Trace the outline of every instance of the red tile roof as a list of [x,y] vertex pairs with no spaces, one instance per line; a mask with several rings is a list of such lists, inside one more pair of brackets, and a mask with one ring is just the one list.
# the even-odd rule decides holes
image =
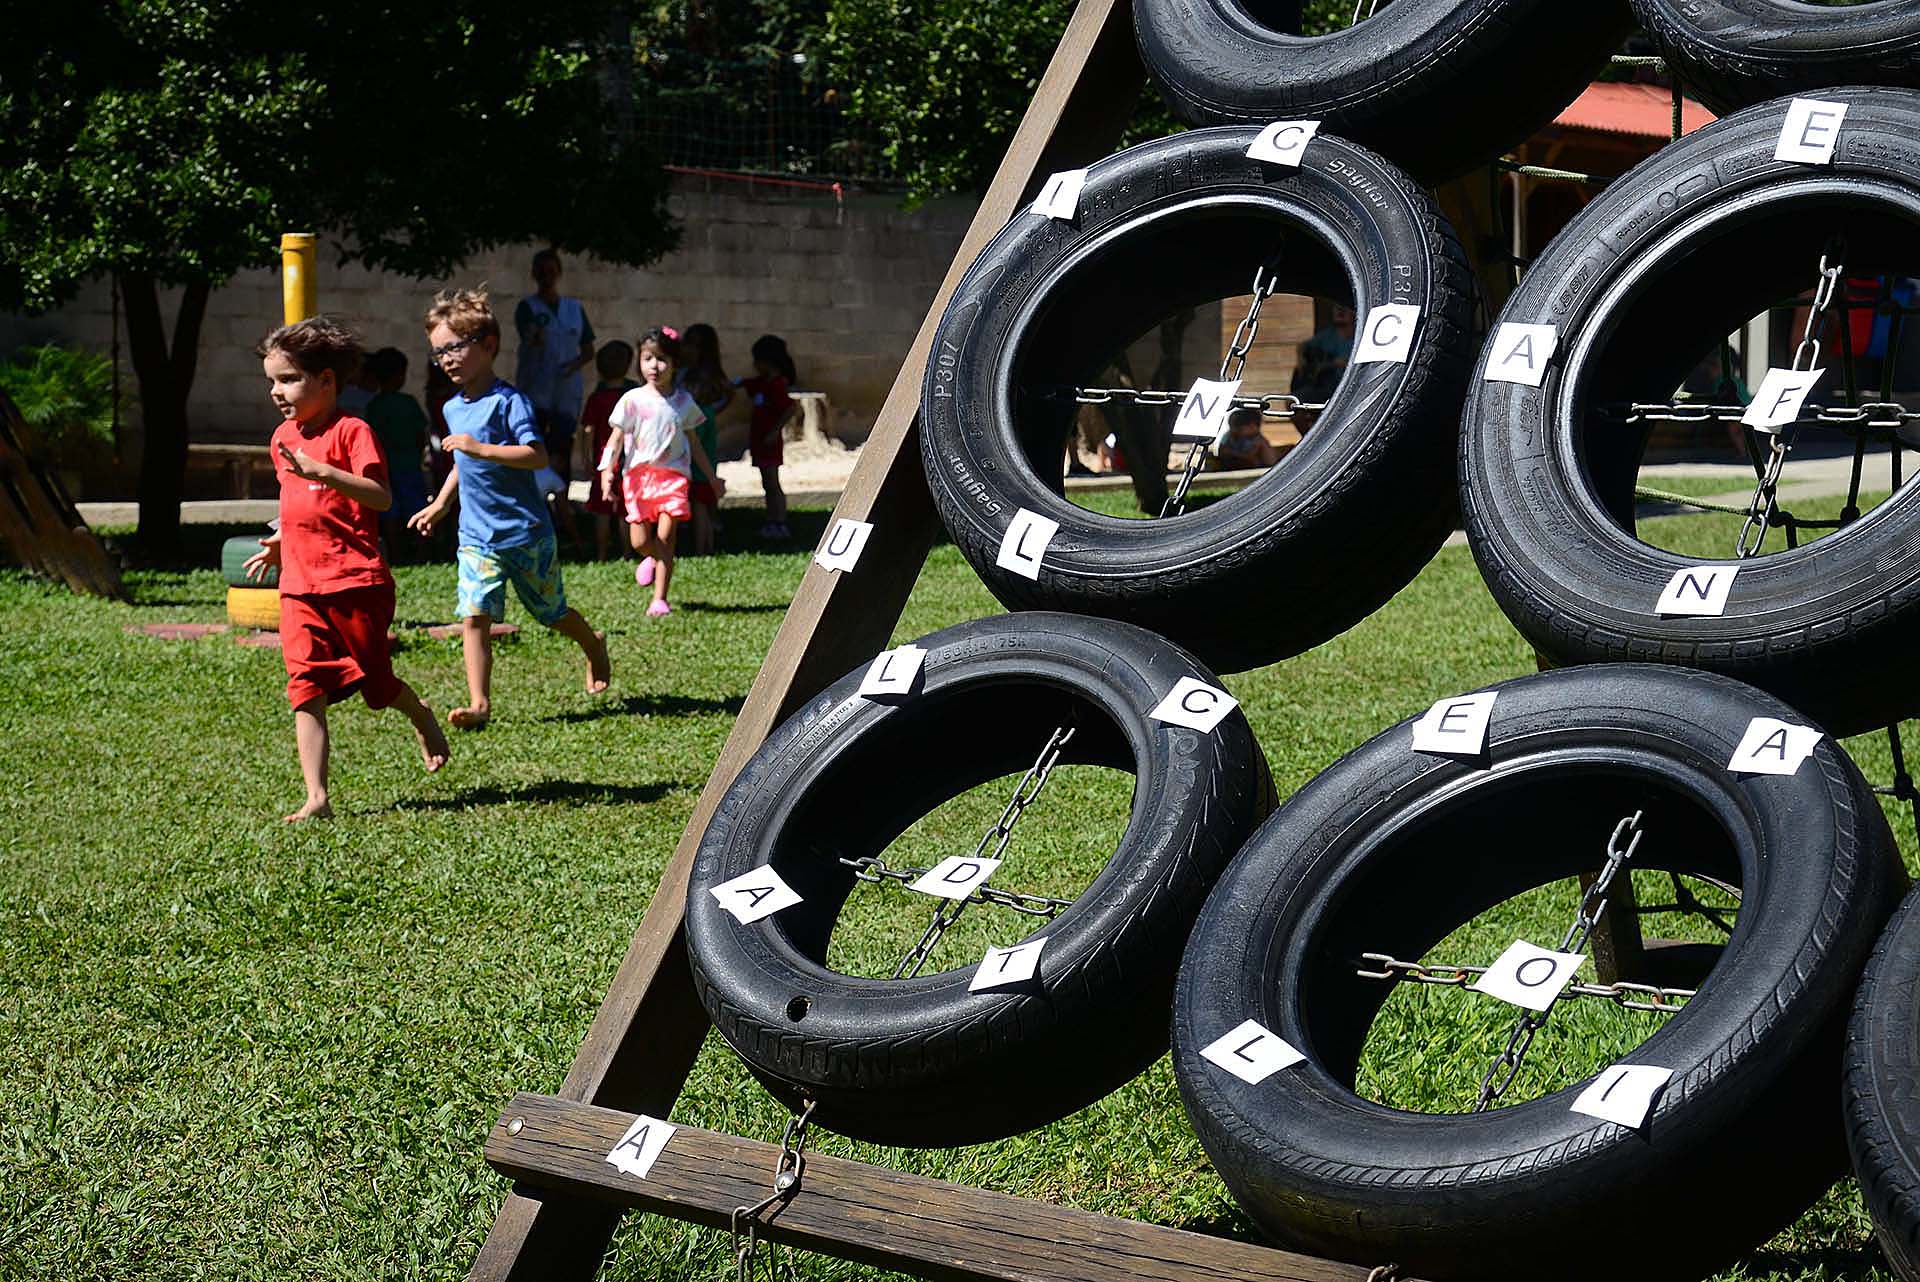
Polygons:
[[[1566,128],[1641,137],[1664,138],[1671,136],[1672,110],[1671,91],[1661,86],[1638,83],[1603,82],[1590,84],[1581,95],[1555,118],[1554,124]],[[1717,118],[1706,107],[1690,99],[1683,99],[1682,133],[1690,133]]]

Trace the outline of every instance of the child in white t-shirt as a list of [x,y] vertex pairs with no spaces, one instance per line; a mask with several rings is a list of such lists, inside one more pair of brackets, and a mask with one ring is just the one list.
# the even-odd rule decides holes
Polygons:
[[642,385],[623,394],[609,416],[610,434],[599,464],[602,493],[610,500],[617,493],[623,498],[632,546],[642,557],[635,579],[643,587],[653,587],[653,599],[645,612],[653,618],[671,613],[666,599],[673,568],[677,522],[691,518],[689,457],[694,459],[714,481],[716,496],[725,489],[703,448],[689,431],[703,420],[702,412],[687,391],[674,388],[674,370],[680,355],[679,334],[669,327],[655,327],[642,336],[636,345]]

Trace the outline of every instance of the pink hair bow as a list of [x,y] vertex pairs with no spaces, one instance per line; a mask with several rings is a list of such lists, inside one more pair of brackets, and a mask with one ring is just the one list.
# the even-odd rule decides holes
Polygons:
[[662,326],[661,331],[665,336],[671,340],[678,341],[680,337],[679,332],[672,327]]

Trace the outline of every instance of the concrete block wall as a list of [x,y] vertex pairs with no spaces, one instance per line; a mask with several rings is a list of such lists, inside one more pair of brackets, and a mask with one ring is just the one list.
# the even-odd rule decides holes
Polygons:
[[[848,441],[863,440],[974,212],[972,201],[939,201],[905,212],[893,196],[848,194],[841,204],[829,192],[675,175],[669,206],[683,227],[682,247],[648,269],[627,269],[576,256],[566,260],[562,291],[581,299],[599,337],[628,339],[650,325],[707,322],[717,328],[729,374],[750,375],[749,346],[762,332],[782,335],[794,355],[802,386],[827,392],[834,414],[828,428]],[[190,409],[196,443],[263,442],[274,421],[253,345],[282,315],[278,271],[245,271],[214,292],[204,324]],[[420,394],[426,357],[420,318],[435,288],[487,284],[507,328],[499,368],[512,377],[516,342],[510,326],[512,305],[531,288],[528,271],[535,245],[494,252],[470,262],[445,282],[424,282],[332,262],[323,236],[317,286],[321,308],[357,327],[372,347],[395,345],[410,356],[409,391]],[[108,351],[113,341],[111,294],[105,279],[88,283],[70,305],[38,318],[0,314],[0,354],[29,343],[56,341]],[[735,405],[722,420],[727,437],[743,436],[747,411]],[[122,323],[121,358],[124,386],[135,387]],[[162,297],[169,328],[179,300],[176,290]],[[129,439],[122,455],[137,455],[137,439]]]

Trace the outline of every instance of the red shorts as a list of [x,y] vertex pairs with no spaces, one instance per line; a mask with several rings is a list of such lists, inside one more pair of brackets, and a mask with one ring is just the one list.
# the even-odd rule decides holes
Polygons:
[[622,479],[627,519],[632,524],[647,523],[664,514],[683,520],[691,519],[692,513],[689,497],[690,481],[685,474],[670,469],[639,465],[627,470]]
[[318,699],[333,704],[360,692],[369,707],[377,709],[391,705],[401,686],[392,669],[388,635],[395,607],[395,589],[391,583],[313,595],[280,594],[282,655],[288,675],[287,699],[296,710]]
[[691,484],[690,491],[692,504],[711,508],[717,506],[718,498],[710,482],[696,481]]
[[752,464],[757,468],[778,467],[783,464],[784,448],[784,433],[776,427],[768,431],[757,426],[750,426],[749,437],[749,453]]

